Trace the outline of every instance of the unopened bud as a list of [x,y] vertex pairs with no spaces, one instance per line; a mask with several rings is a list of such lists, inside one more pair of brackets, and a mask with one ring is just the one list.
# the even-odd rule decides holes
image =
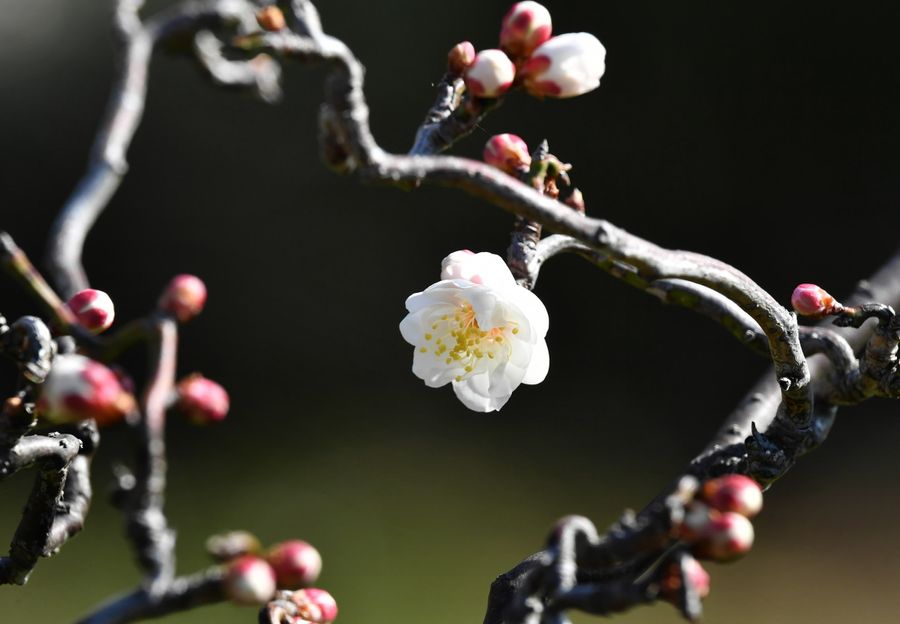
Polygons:
[[702,488],[702,498],[712,507],[720,511],[736,512],[746,517],[753,517],[761,511],[763,503],[762,491],[759,485],[752,479],[743,475],[731,474],[706,481]]
[[692,557],[685,559],[682,570],[686,579],[693,587],[699,597],[704,598],[709,595],[711,585],[710,576],[700,563]]
[[576,187],[569,196],[565,199],[564,203],[583,215],[586,211],[586,206],[582,192]]
[[483,151],[483,158],[485,162],[512,175],[529,170],[532,160],[527,144],[517,135],[506,133],[492,136],[486,144]]
[[473,63],[476,56],[476,52],[472,43],[468,41],[464,41],[455,45],[448,53],[448,72],[457,76],[462,75]]
[[178,395],[177,407],[182,411],[196,424],[204,424],[221,421],[226,417],[230,406],[229,395],[221,385],[199,374],[193,374],[179,382],[176,388]]
[[289,540],[271,548],[266,558],[276,573],[278,588],[295,590],[312,585],[318,579],[322,566],[322,560],[318,551],[307,542],[299,540]]
[[276,583],[275,574],[270,565],[262,559],[250,555],[241,557],[230,564],[224,576],[223,585],[224,591],[230,600],[240,605],[262,605],[272,599],[276,590]]
[[336,619],[338,612],[338,608],[336,602],[329,592],[316,588],[300,589],[292,593],[291,599],[298,607],[298,614],[303,620],[317,624],[328,624]]
[[62,354],[55,357],[48,376],[41,387],[41,392],[37,402],[37,409],[40,416],[57,423],[68,423],[94,419],[102,426],[116,422],[135,409],[136,404],[133,396],[124,390],[116,374],[105,365],[78,354]]
[[800,284],[794,290],[791,297],[791,304],[795,311],[800,315],[816,318],[824,316],[836,311],[842,307],[830,294],[820,287],[814,284]]
[[698,561],[693,557],[685,553],[680,561],[673,561],[665,569],[660,579],[660,593],[664,599],[678,605],[685,584],[689,584],[700,598],[705,598],[710,593],[710,576]]
[[750,550],[754,540],[754,531],[752,523],[743,515],[732,512],[714,513],[710,517],[709,523],[704,528],[699,538],[695,544],[695,552],[698,556],[724,562],[738,558]]
[[262,29],[271,32],[276,32],[285,28],[286,24],[285,18],[283,12],[276,6],[270,5],[260,9],[256,15],[257,22]]
[[539,3],[530,0],[514,4],[502,20],[500,36],[500,47],[513,58],[521,58],[529,56],[535,49],[550,38],[552,29],[551,15],[547,9]]
[[540,97],[568,98],[583,94],[597,88],[601,77],[605,71],[605,48],[592,34],[580,32],[564,34],[550,39],[537,48],[521,69],[524,87],[531,94]]
[[187,274],[182,274],[173,278],[164,291],[158,303],[159,308],[173,315],[181,322],[187,321],[198,315],[203,310],[207,296],[207,291],[204,282],[196,276]]
[[66,305],[76,318],[79,324],[92,333],[98,334],[110,327],[114,320],[115,315],[113,302],[105,292],[93,289],[86,289],[78,292],[69,299]]
[[505,93],[511,86],[515,77],[516,70],[515,66],[505,53],[497,49],[489,49],[478,52],[473,62],[466,71],[464,78],[468,91],[476,97],[489,98],[496,98]]

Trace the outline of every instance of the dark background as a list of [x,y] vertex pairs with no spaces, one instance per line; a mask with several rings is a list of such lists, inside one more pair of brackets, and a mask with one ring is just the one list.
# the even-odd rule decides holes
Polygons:
[[[490,579],[539,547],[548,528],[561,515],[581,512],[605,527],[626,507],[640,507],[696,453],[766,365],[714,325],[683,310],[666,308],[573,257],[555,260],[545,268],[537,292],[550,310],[551,374],[541,386],[520,388],[500,414],[472,414],[455,400],[450,389],[429,390],[409,372],[412,351],[397,332],[405,297],[437,280],[441,258],[458,248],[504,252],[511,217],[455,190],[366,187],[328,172],[317,159],[316,118],[323,71],[288,65],[285,102],[275,107],[211,86],[188,59],[159,55],[154,59],[145,118],[130,152],[131,172],[88,240],[85,260],[93,285],[111,293],[122,321],[144,314],[173,273],[200,274],[211,289],[207,312],[183,330],[180,370],[200,370],[229,388],[234,410],[219,427],[196,428],[172,419],[169,517],[179,532],[180,572],[205,566],[201,540],[220,529],[247,528],[269,542],[296,536],[315,542],[326,559],[321,584],[337,595],[344,622],[479,623]],[[795,283],[812,280],[841,295],[885,260],[897,246],[900,97],[896,32],[900,8],[895,2],[688,2],[613,0],[602,2],[549,2],[557,32],[595,32],[609,52],[601,89],[574,100],[540,102],[516,93],[456,153],[475,156],[492,133],[511,131],[533,144],[546,136],[585,193],[589,212],[663,245],[706,253],[736,265],[785,303]],[[714,591],[706,603],[709,623],[891,621],[898,609],[897,408],[889,403],[846,409],[826,445],[798,465],[767,497],[767,510],[756,522],[758,546],[739,566],[711,566]],[[0,225],[39,260],[49,225],[80,176],[107,98],[112,72],[109,3],[2,0],[0,33]],[[406,150],[433,96],[448,48],[462,38],[492,48],[507,1],[335,1],[319,3],[327,30],[346,41],[366,64],[373,130],[385,149]],[[127,431],[110,430],[95,465],[96,502],[85,531],[53,560],[42,562],[26,588],[0,588],[0,621],[64,622],[139,580],[116,517],[104,499],[111,464],[131,456]],[[3,484],[0,535],[11,535],[32,476],[25,473]],[[182,623],[255,621],[253,610],[222,605],[169,618]],[[8,280],[1,280],[0,311],[12,318],[35,309]],[[676,622],[673,609],[663,605],[625,615],[625,622]]]

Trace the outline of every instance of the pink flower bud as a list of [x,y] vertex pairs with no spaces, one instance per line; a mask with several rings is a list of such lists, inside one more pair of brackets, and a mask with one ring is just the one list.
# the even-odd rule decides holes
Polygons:
[[700,598],[704,598],[709,595],[711,583],[709,574],[697,560],[691,557],[685,561],[683,571],[687,579],[694,588]]
[[198,315],[203,309],[207,296],[206,286],[200,278],[187,274],[181,274],[173,278],[164,291],[158,303],[159,308],[173,315],[181,322],[187,321]]
[[754,539],[754,531],[752,523],[743,515],[732,512],[725,512],[720,514],[715,513],[710,516],[709,522],[703,529],[699,538],[695,544],[695,552],[699,556],[722,562],[733,560],[748,552],[752,546]]
[[448,72],[458,76],[463,74],[473,63],[476,56],[476,52],[472,43],[468,41],[464,41],[455,45],[448,53]]
[[527,144],[517,135],[507,133],[492,136],[484,146],[483,157],[485,162],[509,174],[514,175],[519,172],[528,170],[531,164],[532,159]]
[[274,571],[266,561],[257,557],[248,555],[235,560],[228,567],[223,580],[223,586],[226,596],[235,603],[243,605],[262,605],[272,599],[276,590],[276,580]]
[[817,317],[821,317],[831,313],[840,307],[840,306],[828,292],[814,284],[800,284],[794,290],[791,297],[791,303],[797,314],[804,316]]
[[104,365],[78,354],[63,354],[55,357],[49,374],[41,388],[41,393],[37,403],[38,413],[51,422],[63,423],[94,419],[102,426],[116,422],[135,409],[135,401],[132,395],[124,390],[116,374]]
[[710,576],[698,561],[689,555],[685,555],[682,563],[674,561],[666,567],[660,577],[660,593],[664,599],[678,605],[685,581],[692,587],[700,598],[708,596],[710,589]]
[[81,326],[93,333],[97,334],[109,328],[113,322],[115,314],[113,302],[105,292],[93,289],[86,289],[80,291],[71,297],[65,305],[71,310]]
[[754,516],[761,511],[763,503],[762,491],[759,485],[752,479],[743,475],[733,474],[709,480],[703,484],[702,497],[710,506],[720,511],[736,512],[749,518]]
[[473,96],[485,98],[495,98],[505,93],[511,86],[515,77],[516,70],[515,66],[505,53],[497,49],[488,49],[478,53],[470,67],[466,71],[464,78],[467,88]]
[[217,383],[198,374],[193,374],[179,382],[177,386],[178,399],[177,406],[182,411],[196,424],[206,424],[223,420],[227,414],[230,406],[229,396],[224,388]]
[[299,615],[303,620],[317,624],[328,624],[336,619],[339,611],[335,600],[327,591],[315,588],[300,589],[292,593],[291,599],[298,607]]
[[502,20],[500,36],[500,46],[510,57],[527,57],[539,46],[550,38],[552,27],[551,17],[549,11],[539,3],[530,0],[514,4]]
[[318,551],[307,542],[299,540],[291,540],[276,545],[269,552],[267,560],[275,571],[278,587],[284,589],[297,589],[311,585],[317,580],[322,568],[322,560]]
[[547,96],[561,98],[573,97],[591,91],[599,86],[601,77],[605,70],[605,48],[592,34],[580,32],[564,34],[550,39],[537,48],[520,70],[525,89],[533,95],[540,97]]

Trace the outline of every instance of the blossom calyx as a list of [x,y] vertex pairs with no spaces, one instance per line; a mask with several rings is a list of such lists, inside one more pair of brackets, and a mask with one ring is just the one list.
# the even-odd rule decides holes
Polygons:
[[316,548],[303,540],[289,540],[276,545],[271,548],[266,559],[275,571],[278,588],[295,590],[312,585],[318,579],[322,566],[322,559]]
[[505,262],[498,255],[464,250],[449,255],[442,263],[441,280],[423,291],[412,295],[406,301],[408,314],[400,324],[400,331],[405,340],[414,346],[413,373],[431,387],[439,387],[451,383],[455,394],[466,407],[475,411],[486,412],[500,410],[520,384],[537,384],[544,380],[549,368],[549,355],[545,339],[549,324],[546,308],[532,292],[517,284]]
[[271,566],[261,558],[250,555],[246,555],[235,560],[228,565],[223,580],[223,587],[225,595],[233,602],[243,605],[261,605],[271,600],[276,591],[276,579],[275,574]]
[[227,391],[219,384],[199,374],[193,374],[180,381],[177,385],[176,390],[178,397],[176,405],[183,412],[196,424],[206,424],[223,420],[229,411],[230,401]]
[[530,94],[540,97],[566,98],[581,95],[598,87],[605,70],[605,47],[591,34],[582,32],[563,34],[550,39],[537,48],[529,59],[525,62],[520,71],[524,87]]
[[299,615],[302,620],[316,624],[329,624],[335,620],[338,614],[338,607],[336,601],[327,590],[315,588],[299,589],[291,594],[291,599],[297,606]]
[[462,41],[454,46],[448,53],[448,72],[456,76],[463,75],[466,70],[474,63],[476,55],[475,49],[472,43],[468,41]]
[[94,289],[85,289],[78,292],[67,301],[65,305],[73,314],[80,325],[90,332],[95,334],[100,333],[109,328],[114,320],[115,314],[114,305],[108,294],[102,291]]
[[797,286],[794,290],[791,297],[791,302],[792,306],[798,315],[815,318],[819,318],[839,311],[844,308],[840,303],[835,300],[829,293],[817,285],[805,283]]
[[474,60],[465,73],[464,78],[467,89],[474,96],[484,98],[496,98],[504,94],[511,86],[515,78],[516,70],[515,66],[502,50],[496,49],[488,49],[480,52],[475,56]]
[[105,365],[78,354],[61,354],[54,358],[49,374],[41,387],[41,392],[37,402],[37,413],[51,422],[70,423],[94,418],[100,426],[117,422],[135,409],[136,403],[133,396],[124,389],[117,375]]
[[515,134],[505,133],[492,136],[486,143],[483,152],[483,158],[485,162],[511,175],[527,171],[531,165],[532,159],[529,149],[525,141]]
[[501,24],[500,39],[500,46],[511,58],[523,58],[528,56],[539,46],[550,38],[552,30],[552,22],[550,13],[545,7],[537,2],[529,0],[514,4],[504,17]]
[[737,474],[731,474],[706,481],[702,486],[701,495],[702,499],[713,508],[723,512],[735,512],[749,518],[754,516],[761,511],[763,503],[762,489],[754,480],[746,476]]
[[207,290],[204,282],[196,276],[187,274],[182,274],[174,277],[170,282],[159,299],[158,306],[161,310],[170,313],[178,320],[182,322],[188,321],[202,312],[207,298]]

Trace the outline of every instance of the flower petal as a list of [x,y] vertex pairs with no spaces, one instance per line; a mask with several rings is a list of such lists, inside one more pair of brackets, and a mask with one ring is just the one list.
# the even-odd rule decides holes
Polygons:
[[549,369],[549,351],[545,340],[542,338],[537,341],[533,348],[531,356],[531,360],[525,373],[522,383],[531,385],[540,383],[545,379]]
[[498,255],[486,252],[474,253],[465,250],[452,253],[442,261],[441,280],[465,280],[494,289],[503,288],[515,285],[515,281],[505,261]]

